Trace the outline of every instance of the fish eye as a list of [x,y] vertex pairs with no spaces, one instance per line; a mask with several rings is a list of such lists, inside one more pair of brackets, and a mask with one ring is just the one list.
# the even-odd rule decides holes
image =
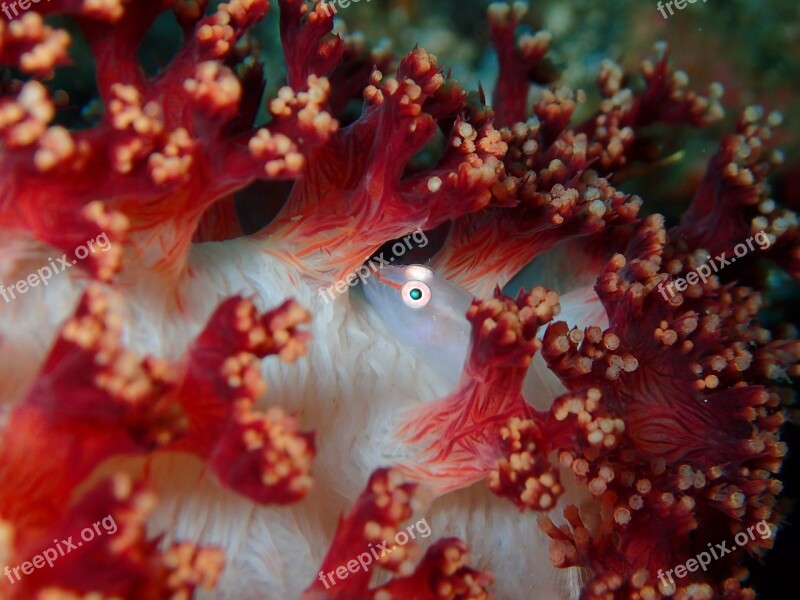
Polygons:
[[428,285],[420,281],[409,281],[402,286],[401,295],[404,303],[411,308],[421,308],[427,305],[431,298],[431,292]]

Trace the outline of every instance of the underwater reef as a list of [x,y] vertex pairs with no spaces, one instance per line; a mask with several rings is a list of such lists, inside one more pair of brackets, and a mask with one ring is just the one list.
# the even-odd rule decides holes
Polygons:
[[[549,32],[530,28],[525,3],[491,3],[483,25],[498,62],[492,80],[467,88],[422,44],[395,51],[341,26],[351,8],[340,2],[337,15],[318,0],[56,0],[36,3],[19,0],[0,31],[0,427],[0,599],[489,599],[753,599],[745,561],[765,557],[781,533],[788,510],[779,476],[788,452],[781,433],[796,414],[792,383],[800,374],[800,342],[792,325],[767,318],[772,282],[800,279],[800,233],[797,216],[771,186],[792,176],[777,142],[783,116],[758,105],[741,106],[727,125],[721,84],[696,91],[663,43],[641,58],[638,73],[604,58],[591,93],[562,83]],[[704,131],[727,127],[685,190],[686,207],[674,225],[649,205],[642,179],[676,162],[659,139],[675,131]],[[66,91],[77,48],[93,62],[97,97],[77,100]],[[169,21],[176,31],[173,55],[154,68],[142,58],[152,28]],[[277,12],[271,56],[254,32]],[[266,74],[280,52],[286,79],[273,87]],[[510,294],[520,277],[533,283]]]

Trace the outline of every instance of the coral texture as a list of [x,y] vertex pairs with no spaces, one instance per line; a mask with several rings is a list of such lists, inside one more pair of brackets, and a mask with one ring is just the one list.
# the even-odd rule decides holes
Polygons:
[[[9,23],[0,20],[0,60],[15,73],[0,88],[0,294],[0,565],[19,567],[0,576],[0,596],[10,598],[142,598],[553,599],[753,598],[740,562],[771,547],[780,518],[778,473],[787,450],[779,435],[793,397],[788,378],[800,375],[800,345],[786,329],[761,326],[762,294],[722,273],[691,277],[712,256],[726,255],[756,271],[767,263],[800,277],[800,235],[796,215],[771,197],[768,176],[782,162],[770,139],[780,117],[748,106],[714,155],[681,223],[668,229],[662,216],[639,214],[646,200],[623,191],[631,166],[658,164],[651,125],[706,127],[723,117],[720,85],[697,94],[661,47],[634,78],[606,60],[597,77],[601,100],[581,122],[574,115],[587,94],[555,84],[547,32],[523,33],[524,5],[492,4],[487,24],[500,61],[491,107],[481,92],[469,94],[420,46],[397,58],[355,36],[333,34],[333,18],[317,0],[279,0],[281,45],[287,67],[285,85],[266,101],[267,123],[255,127],[266,79],[250,31],[270,9],[268,0],[234,0],[211,6],[206,0],[64,0],[37,5]],[[433,365],[421,364],[385,331],[355,294],[323,299],[317,290],[350,275],[388,240],[441,227],[445,237],[430,266],[476,297],[466,316],[472,329],[467,361],[456,388],[444,391]],[[92,127],[72,130],[58,122],[60,105],[49,78],[70,61],[71,35],[42,17],[70,14],[94,56],[102,114]],[[539,285],[510,298],[499,290],[533,260],[553,261],[557,251],[569,255],[572,278],[589,284],[557,292]],[[146,76],[136,53],[150,26],[167,10],[184,32],[180,50],[156,75]],[[657,575],[763,521],[773,533],[674,583]],[[288,181],[292,188],[275,217],[257,233],[244,235],[233,194],[259,181],[273,204]],[[406,521],[425,516],[434,535],[396,546],[363,569],[349,566],[372,545],[399,539]],[[35,558],[111,516],[118,526],[40,568]],[[759,233],[769,249],[741,255],[736,248]],[[603,317],[574,316],[574,292]],[[546,370],[555,385],[525,386],[533,369]],[[345,116],[356,101],[363,107],[356,119]]]

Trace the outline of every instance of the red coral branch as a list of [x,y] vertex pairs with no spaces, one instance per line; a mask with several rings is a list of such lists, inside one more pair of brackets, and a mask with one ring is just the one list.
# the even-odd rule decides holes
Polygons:
[[[11,565],[22,565],[11,578],[12,583],[0,582],[9,593],[3,597],[22,600],[47,595],[67,598],[93,596],[135,598],[160,598],[191,597],[196,588],[213,589],[225,561],[220,550],[198,547],[188,542],[174,543],[159,551],[160,537],[147,539],[146,520],[156,503],[155,497],[125,476],[120,475],[93,489],[65,513],[60,522],[46,533],[22,547],[12,558]],[[36,568],[31,572],[31,564]]]
[[[340,519],[336,534],[321,567],[319,576],[305,591],[301,600],[320,600],[337,598],[355,600],[389,597],[427,599],[489,600],[487,587],[492,581],[491,576],[470,568],[467,547],[461,540],[450,538],[439,540],[431,546],[414,569],[413,561],[420,552],[412,537],[398,526],[412,516],[414,504],[419,501],[416,484],[404,482],[400,471],[391,469],[378,469],[372,474],[366,487],[347,516]],[[375,565],[401,575],[376,589],[369,589],[374,556]],[[404,534],[406,543],[391,544],[399,539],[399,534]]]
[[494,300],[474,301],[466,315],[472,326],[471,345],[465,371],[455,393],[411,412],[399,434],[407,442],[418,446],[414,463],[404,465],[406,472],[432,485],[439,491],[446,491],[467,485],[484,477],[493,467],[500,453],[498,439],[501,428],[513,417],[528,417],[532,412],[521,393],[522,382],[533,355],[542,345],[536,337],[539,327],[553,318],[560,310],[556,293],[537,287],[527,293],[522,290],[515,301],[496,291]]
[[[465,94],[454,84],[445,80],[433,57],[418,48],[401,61],[395,78],[384,79],[376,70],[364,92],[366,107],[358,120],[335,136],[310,159],[306,177],[296,185],[284,210],[261,235],[280,245],[281,251],[292,255],[292,261],[299,261],[333,277],[356,267],[384,241],[420,227],[431,228],[454,216],[478,209],[489,201],[490,189],[502,168],[498,158],[505,153],[505,145],[491,126],[486,123],[474,128],[467,119],[455,116],[464,108]],[[408,161],[435,135],[437,122],[451,123],[446,151],[436,165],[425,171],[405,176]],[[360,236],[348,235],[359,230]]]
[[599,456],[608,454],[622,442],[625,422],[610,412],[601,401],[601,392],[596,388],[590,388],[580,393],[568,393],[557,398],[548,412],[534,414],[531,420],[511,419],[501,431],[503,457],[489,475],[489,488],[501,497],[507,497],[521,509],[525,508],[546,512],[554,507],[557,499],[564,491],[556,465],[547,456],[554,450],[558,451],[559,466],[567,468],[571,466],[576,475],[585,479],[592,490],[605,489],[607,471],[601,469],[592,481],[587,478],[589,461],[597,461]]
[[417,566],[413,574],[406,577],[395,578],[379,588],[375,597],[379,598],[382,592],[393,598],[416,598],[422,600],[490,600],[492,596],[487,589],[494,579],[488,573],[479,571],[469,566],[470,559],[466,543],[456,538],[446,538],[438,541],[430,547]]
[[[745,244],[749,236],[751,247],[753,235],[761,234],[756,248],[767,251],[766,256],[780,265],[796,278],[800,277],[800,237],[797,213],[781,206],[770,196],[770,188],[767,179],[774,167],[782,163],[782,153],[770,149],[773,127],[780,123],[781,117],[776,112],[764,118],[763,109],[754,106],[746,109],[737,121],[736,132],[724,138],[717,153],[712,159],[690,206],[682,218],[681,225],[671,232],[671,237],[685,243],[688,248],[703,248],[715,257],[724,251],[730,258],[737,244]],[[751,251],[750,258],[757,254]]]
[[548,31],[539,31],[535,35],[525,34],[515,41],[515,30],[527,10],[527,5],[519,2],[508,4],[496,2],[490,5],[487,13],[494,47],[498,54],[499,68],[493,104],[498,125],[507,126],[525,121],[528,113],[527,104],[531,83],[545,84],[550,83],[555,79],[554,69],[543,60],[549,49],[551,37]]
[[372,45],[368,43],[360,32],[345,36],[343,43],[342,61],[329,77],[331,84],[331,94],[329,101],[331,113],[338,116],[350,101],[362,101],[363,91],[370,83],[370,79],[374,70],[384,73],[396,70],[396,63],[387,43]]
[[[665,51],[656,64],[644,63],[645,88],[637,93],[623,86],[622,70],[612,63],[605,63],[598,80],[604,97],[597,115],[570,130],[570,121],[578,100],[584,96],[564,87],[543,90],[533,109],[537,118],[526,123],[514,94],[503,94],[501,102],[513,102],[517,108],[511,109],[505,104],[496,107],[502,123],[505,112],[514,112],[517,123],[501,130],[501,136],[509,149],[504,159],[506,175],[492,188],[493,200],[507,208],[493,208],[457,219],[442,251],[435,259],[436,270],[480,297],[488,295],[487,285],[505,284],[533,258],[557,243],[575,237],[597,236],[607,233],[610,227],[633,222],[642,201],[617,191],[608,181],[613,172],[636,160],[653,160],[653,156],[639,130],[656,122],[705,126],[721,117],[717,87],[706,98],[686,89],[686,75],[669,69]],[[515,21],[514,17],[498,30],[508,37]],[[508,6],[497,8],[508,20]],[[613,241],[607,234],[602,241]]]
[[290,87],[298,87],[311,75],[328,76],[342,57],[344,48],[341,38],[332,32],[333,19],[335,14],[335,5],[330,5],[321,0],[315,0],[310,7],[305,0],[279,0],[281,39],[287,66],[287,80]]
[[[187,29],[187,41],[169,66],[155,78],[146,79],[136,59],[136,49],[150,25],[167,4],[161,0],[147,0],[140,6],[101,23],[89,8],[81,12],[80,23],[96,57],[99,87],[106,111],[99,126],[74,133],[48,124],[54,118],[54,107],[41,83],[30,81],[20,88],[15,99],[3,99],[0,108],[0,135],[5,143],[2,153],[3,184],[0,188],[0,215],[6,229],[28,231],[36,238],[70,253],[78,246],[97,235],[101,210],[95,208],[87,215],[90,201],[105,207],[113,226],[107,233],[113,245],[123,247],[120,232],[130,226],[133,242],[154,255],[143,254],[144,261],[179,269],[184,265],[190,241],[204,212],[217,201],[256,178],[295,178],[305,166],[304,156],[336,129],[337,124],[321,108],[327,100],[327,82],[313,77],[293,88],[286,88],[269,104],[274,120],[269,126],[252,132],[239,120],[244,113],[255,115],[251,99],[242,100],[243,85],[259,87],[263,82],[252,78],[253,69],[235,69],[237,60],[247,64],[247,57],[234,53],[234,46],[265,13],[268,4],[262,0],[235,0],[219,5],[214,13],[204,18],[180,4],[177,14]],[[96,254],[79,263],[95,276],[107,279],[120,267],[118,255],[115,264],[96,264],[101,257],[109,263],[108,256]],[[56,32],[47,39],[57,40]]]
[[310,469],[314,453],[313,434],[298,432],[297,421],[275,406],[264,415],[253,410],[254,400],[265,393],[265,384],[261,378],[258,359],[268,355],[279,355],[284,361],[292,361],[304,354],[308,334],[297,328],[311,319],[309,313],[292,300],[261,316],[250,301],[234,297],[223,303],[211,317],[205,329],[191,346],[181,366],[182,376],[174,391],[189,420],[189,433],[175,444],[174,448],[189,451],[204,459],[221,483],[259,502],[289,503],[304,497],[311,485]]
[[10,23],[0,21],[0,64],[17,66],[22,72],[44,77],[52,75],[55,67],[66,64],[69,59],[68,50],[71,37],[64,31],[57,31],[46,25],[38,12],[30,11]]
[[437,272],[452,280],[479,297],[487,296],[489,285],[504,285],[536,256],[560,242],[599,233],[612,222],[628,223],[636,218],[641,201],[637,196],[632,198],[616,189],[592,170],[586,170],[585,139],[572,139],[568,133],[543,154],[537,152],[541,135],[539,126],[518,124],[511,131],[502,130],[502,138],[509,146],[506,170],[513,175],[493,187],[494,194],[505,202],[516,204],[515,208],[493,208],[456,220],[443,249],[434,259],[433,265]]
[[[551,503],[558,482],[544,456],[557,448],[560,466],[569,468],[599,501],[600,530],[590,537],[575,508],[565,511],[574,533],[556,529],[548,519],[541,525],[554,541],[550,556],[558,567],[578,565],[591,568],[595,576],[583,591],[586,598],[628,598],[668,592],[656,573],[683,563],[705,549],[763,521],[774,524],[778,517],[772,510],[781,484],[772,478],[786,449],[776,435],[784,419],[774,379],[770,380],[762,368],[751,370],[751,348],[759,348],[792,372],[797,369],[798,347],[795,342],[770,343],[754,323],[760,301],[744,288],[721,287],[716,280],[700,283],[691,291],[666,301],[657,290],[668,280],[660,271],[665,248],[684,270],[692,266],[692,255],[669,249],[661,217],[648,217],[630,241],[626,254],[612,257],[595,287],[609,318],[609,328],[570,329],[563,323],[554,323],[545,332],[542,352],[549,366],[575,394],[556,399],[549,415],[535,417],[532,422],[512,422],[505,434],[507,457],[489,479],[494,490],[522,506],[540,510]],[[747,598],[752,594],[729,577],[741,559],[741,554],[721,560],[712,572],[692,575],[680,588],[728,594],[732,598]],[[743,547],[754,554],[771,545],[771,538],[750,539]],[[663,541],[657,549],[652,546],[653,537]],[[775,393],[747,382],[768,385]],[[583,393],[591,385],[595,399]]]
[[175,372],[161,361],[149,358],[142,360],[119,346],[120,322],[110,315],[110,299],[97,288],[89,288],[82,298],[73,318],[66,322],[27,397],[11,414],[6,436],[2,440],[0,468],[1,517],[15,525],[15,542],[23,547],[56,522],[64,510],[64,501],[90,472],[108,457],[119,454],[143,453],[164,445],[185,431],[181,408],[168,394]]
[[80,483],[102,462],[115,455],[143,454],[167,447],[192,452],[204,459],[223,484],[260,502],[288,503],[304,496],[311,484],[309,473],[314,451],[312,435],[298,432],[296,421],[275,408],[262,415],[252,410],[252,404],[265,390],[255,357],[277,355],[290,362],[305,351],[306,334],[297,329],[310,318],[307,312],[291,301],[261,316],[250,302],[234,297],[220,306],[177,369],[154,358],[141,359],[119,345],[120,322],[109,296],[92,286],[82,298],[74,317],[66,322],[27,398],[12,412],[0,452],[0,516],[14,525],[15,543],[23,546],[59,520],[64,510],[63,498],[70,498]]
[[625,86],[625,77],[619,65],[605,60],[598,75],[598,85],[603,96],[598,113],[576,127],[577,132],[586,134],[589,140],[587,154],[592,159],[597,159],[597,170],[605,176],[637,161],[651,162],[658,157],[658,152],[649,137],[640,130],[655,123],[704,127],[720,120],[725,114],[718,100],[723,93],[720,84],[712,84],[706,97],[687,88],[689,81],[685,72],[673,70],[669,64],[669,54],[667,46],[658,46],[659,56],[655,63],[649,59],[641,64],[645,87],[638,91]]

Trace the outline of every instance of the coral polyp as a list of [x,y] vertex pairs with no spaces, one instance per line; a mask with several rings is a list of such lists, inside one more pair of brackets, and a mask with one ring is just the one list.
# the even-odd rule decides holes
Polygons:
[[[599,64],[596,98],[562,83],[550,57],[553,35],[525,29],[525,5],[494,2],[487,11],[487,31],[498,56],[494,89],[465,89],[438,58],[419,45],[397,55],[344,30],[320,0],[136,1],[65,0],[39,4],[0,27],[0,58],[5,66],[0,99],[0,531],[0,598],[459,599],[563,599],[753,598],[741,561],[770,549],[781,524],[779,473],[788,450],[780,435],[794,397],[790,379],[800,375],[800,345],[790,328],[763,324],[769,286],[756,273],[800,274],[798,216],[772,196],[769,179],[784,161],[773,140],[780,115],[746,106],[709,161],[679,223],[649,210],[646,192],[631,193],[637,172],[654,172],[666,163],[657,137],[672,129],[707,129],[724,117],[719,83],[699,94],[660,44],[635,77],[609,59]],[[98,100],[77,125],[59,82],[78,36],[93,56]],[[139,60],[149,30],[165,18],[183,33],[179,49],[153,74]],[[275,8],[286,79],[267,93],[265,57],[254,32]],[[737,547],[700,569],[687,568],[702,553],[734,539]],[[253,233],[241,198],[262,192]],[[368,282],[356,276],[375,255],[381,257]],[[527,275],[533,284],[508,296],[516,276]],[[408,257],[379,252],[390,241]]]

